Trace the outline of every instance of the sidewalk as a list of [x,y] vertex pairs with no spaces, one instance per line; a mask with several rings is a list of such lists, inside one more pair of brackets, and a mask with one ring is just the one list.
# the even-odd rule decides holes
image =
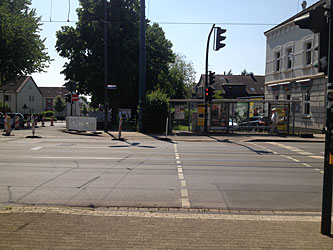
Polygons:
[[203,211],[168,209],[153,210],[137,208],[104,208],[100,209],[53,207],[9,207],[0,209],[0,249],[150,249],[303,249],[333,249],[333,239],[320,234],[320,215],[316,213],[303,213],[305,214],[267,211],[257,211],[253,215],[251,211],[243,213],[238,211],[207,212]]

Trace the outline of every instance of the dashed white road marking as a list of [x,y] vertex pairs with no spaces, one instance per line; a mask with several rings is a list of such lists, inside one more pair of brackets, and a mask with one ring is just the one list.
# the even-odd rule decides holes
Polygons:
[[184,176],[183,169],[181,164],[180,157],[178,150],[177,144],[175,142],[174,147],[175,157],[177,161],[176,160],[178,174],[178,178],[180,181],[181,187],[182,187],[180,191],[181,191],[181,198],[182,208],[190,208],[190,204],[188,191],[186,182]]
[[306,163],[301,163],[305,166],[308,167],[312,167],[312,166]]
[[29,150],[37,151],[35,150],[39,150],[43,148],[42,146],[38,147],[32,148]]
[[[316,156],[309,152],[307,152],[297,148],[289,146],[274,142],[267,142],[269,143],[280,147],[285,148],[291,151],[296,152],[302,155],[306,155],[313,158],[318,159],[324,159],[324,157],[322,156]],[[306,163],[303,163],[299,160],[289,156],[285,155],[279,155],[282,157],[289,159],[293,161],[298,162],[307,167],[313,168],[312,167],[312,166]],[[253,143],[249,143],[255,146],[259,147],[278,155],[278,153],[272,150],[260,145]],[[322,170],[318,169],[313,169],[323,174],[324,173]]]

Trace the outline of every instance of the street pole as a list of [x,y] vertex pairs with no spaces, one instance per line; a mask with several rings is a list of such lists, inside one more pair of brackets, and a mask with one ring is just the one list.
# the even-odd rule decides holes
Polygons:
[[107,95],[107,90],[108,70],[108,62],[107,58],[108,52],[107,48],[108,42],[107,36],[108,34],[107,30],[108,26],[107,9],[107,0],[104,0],[104,131],[107,132],[108,132],[108,104],[107,100],[108,96]]
[[145,10],[145,0],[140,0],[140,41],[139,62],[139,114],[138,125],[139,131],[142,131],[143,129],[142,110],[142,106],[145,98],[146,86],[146,43],[145,39],[146,35],[146,31]]
[[[209,44],[211,35],[213,30],[214,30],[215,26],[215,24],[213,24],[213,25],[208,36],[206,48],[206,54],[205,71],[205,89],[208,88],[208,67],[209,49]],[[205,111],[204,126],[204,132],[207,133],[208,131],[208,103],[205,97],[205,103],[204,107]],[[204,97],[205,95],[205,90],[204,92]]]
[[332,177],[333,157],[332,153],[333,149],[332,144],[333,140],[332,136],[333,132],[333,72],[333,24],[332,20],[333,0],[330,0],[329,6],[328,17],[329,31],[328,54],[328,75],[327,90],[327,103],[326,124],[325,147],[324,169],[323,184],[322,210],[321,233],[328,236],[331,236],[331,227],[332,205]]

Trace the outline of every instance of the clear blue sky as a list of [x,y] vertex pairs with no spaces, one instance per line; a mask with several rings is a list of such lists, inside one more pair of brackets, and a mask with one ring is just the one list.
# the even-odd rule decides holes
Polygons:
[[[209,69],[219,74],[231,69],[234,74],[239,74],[244,69],[258,75],[264,75],[265,67],[266,40],[263,33],[277,24],[294,15],[301,10],[301,4],[303,0],[181,0],[146,0],[146,17],[152,21],[160,23],[168,38],[173,44],[173,50],[185,56],[188,61],[192,61],[197,74],[197,80],[204,71],[205,67],[205,56],[207,37],[213,23],[227,30],[226,47],[216,52],[210,48]],[[64,84],[64,76],[59,74],[66,60],[58,56],[54,48],[56,41],[55,32],[65,25],[75,25],[75,23],[59,22],[55,21],[67,21],[69,6],[68,0],[32,0],[32,8],[36,9],[38,16],[42,16],[43,21],[52,21],[54,22],[44,22],[42,27],[41,36],[46,39],[45,44],[52,59],[54,59],[46,73],[32,75],[38,86],[60,86]],[[70,21],[77,21],[76,10],[79,6],[79,0],[70,0]],[[235,23],[245,23],[268,24],[266,25],[238,25]],[[167,24],[169,23],[209,23],[207,24]],[[312,5],[317,0],[307,0],[308,6]]]

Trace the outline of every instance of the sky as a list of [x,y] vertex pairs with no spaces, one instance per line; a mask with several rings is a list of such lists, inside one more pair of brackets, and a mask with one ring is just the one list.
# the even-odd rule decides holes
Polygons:
[[[265,75],[266,40],[264,32],[294,15],[302,10],[301,4],[304,0],[146,0],[146,16],[150,21],[159,23],[163,29],[166,36],[173,44],[173,51],[186,57],[187,62],[192,62],[196,73],[197,82],[205,70],[206,46],[209,32],[213,24],[227,30],[225,34],[226,38],[224,42],[226,46],[218,51],[213,51],[213,34],[210,42],[209,59],[209,70],[222,74],[231,70],[233,74],[240,74],[244,69],[257,75]],[[79,0],[32,0],[31,8],[36,9],[37,16],[41,16],[42,24],[40,34],[42,38],[46,38],[45,45],[50,56],[53,60],[45,73],[33,73],[33,77],[38,86],[55,87],[62,86],[65,82],[64,76],[60,73],[66,60],[58,55],[55,49],[56,39],[55,32],[68,25],[74,26],[77,19],[76,10],[79,6]],[[317,0],[307,0],[308,6],[312,5]],[[69,16],[70,22],[67,22]]]

